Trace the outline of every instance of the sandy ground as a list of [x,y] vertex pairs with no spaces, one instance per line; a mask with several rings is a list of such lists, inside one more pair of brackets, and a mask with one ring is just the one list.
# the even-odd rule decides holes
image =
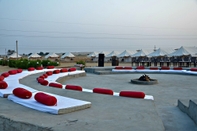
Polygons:
[[[59,66],[56,66],[60,68],[64,67],[69,68],[69,67],[73,67],[77,64],[74,62],[61,62]],[[7,66],[1,66],[0,64],[0,72],[4,72],[8,71],[12,69],[16,69],[15,68],[11,68]],[[98,63],[94,62],[89,62],[91,63],[86,63],[86,67],[93,67],[98,66]],[[131,66],[131,63],[119,63],[120,66]],[[111,66],[111,63],[104,63],[104,66]]]
[[1,66],[0,64],[0,72],[4,72],[8,71],[12,69],[13,69],[15,68],[11,68],[7,66]]

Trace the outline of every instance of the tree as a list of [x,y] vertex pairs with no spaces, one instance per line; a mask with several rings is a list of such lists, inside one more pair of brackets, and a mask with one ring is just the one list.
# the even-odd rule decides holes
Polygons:
[[7,52],[7,55],[10,55],[14,53],[16,51],[14,50],[10,50],[10,48]]

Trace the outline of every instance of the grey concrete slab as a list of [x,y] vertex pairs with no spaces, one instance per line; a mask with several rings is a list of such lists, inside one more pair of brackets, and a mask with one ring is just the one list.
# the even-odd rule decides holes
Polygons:
[[[130,83],[131,78],[132,79],[139,78],[142,74],[137,73],[127,74],[117,74],[99,75],[91,74],[87,73],[87,76],[83,78],[78,78],[67,81],[63,84],[76,84],[80,85],[85,88],[92,89],[95,87],[103,87],[111,89],[115,91],[116,92],[118,92],[122,90],[127,90],[142,91],[149,95],[153,95],[155,99],[154,101],[157,112],[164,124],[165,130],[167,130],[172,131],[170,130],[178,131],[176,130],[182,131],[189,130],[193,131],[197,130],[196,124],[184,113],[180,111],[178,107],[177,108],[177,103],[178,99],[195,99],[196,97],[197,89],[196,87],[197,83],[196,78],[197,76],[189,75],[164,74],[150,74],[146,73],[152,78],[158,80],[158,84],[152,85],[138,85]],[[91,83],[86,82],[91,80]]]
[[31,85],[31,87],[36,89],[64,96],[82,100],[89,101],[92,103],[91,108],[62,115],[54,115],[37,111],[17,104],[10,101],[4,98],[2,98],[4,104],[1,114],[3,117],[8,118],[14,121],[24,123],[28,123],[31,125],[36,125],[36,127],[42,127],[42,129],[46,129],[57,131],[67,130],[72,131],[76,130],[85,131],[99,131],[97,130],[106,131],[111,130],[116,131],[123,130],[127,131],[134,130],[144,131],[148,130],[155,131],[163,131],[164,127],[162,122],[158,115],[153,101],[151,100],[137,99],[99,94],[83,92],[60,89],[49,87],[43,86],[37,83],[36,79],[40,74],[31,75],[19,81],[25,85]]
[[196,85],[197,85],[196,76],[167,74],[148,74],[151,78],[155,78],[158,80],[158,84],[152,85],[136,85],[131,83],[130,80],[140,77],[143,74],[121,74],[99,75],[91,74],[87,73],[85,76],[67,80],[62,84],[75,84],[80,85],[84,88],[91,89],[95,87],[102,87],[111,89],[116,92],[124,90],[129,90],[142,91],[149,95],[154,95],[155,101],[121,97],[76,91],[57,89],[55,88],[42,86],[37,83],[36,79],[40,74],[31,75],[19,81],[26,85],[30,85],[36,89],[60,95],[92,102],[92,106],[91,108],[63,115],[53,115],[33,110],[14,103],[4,98],[1,98],[1,102],[5,104],[5,106],[0,106],[1,111],[0,115],[15,121],[30,123],[44,129],[57,131],[66,130],[79,130],[84,131],[88,130],[95,131],[101,130],[102,131],[107,131],[111,130],[116,131],[122,130],[127,131],[133,130],[142,131],[158,131],[162,130],[171,131],[197,131],[197,126],[190,118],[177,107],[177,99],[195,99],[197,91]]

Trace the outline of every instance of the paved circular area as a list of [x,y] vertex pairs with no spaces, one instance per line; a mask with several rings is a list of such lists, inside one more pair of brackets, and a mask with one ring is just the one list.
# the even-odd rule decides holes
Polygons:
[[185,131],[186,130],[193,130],[191,131],[197,130],[197,128],[193,121],[185,114],[180,111],[177,106],[177,100],[180,99],[196,99],[197,89],[196,84],[197,86],[197,79],[196,81],[197,76],[191,75],[187,75],[165,74],[150,74],[146,73],[152,78],[158,80],[158,84],[152,85],[141,85],[131,84],[130,81],[132,79],[137,78],[141,76],[141,74],[116,74],[103,75],[87,74],[87,76],[69,80],[63,83],[64,84],[76,84],[88,89],[92,89],[96,87],[100,87],[112,89],[113,91],[118,92],[125,90],[141,91],[145,92],[145,94],[149,95],[153,95],[155,100],[154,101],[156,108],[157,111],[162,120],[166,130],[172,131],[173,130]]
[[[0,99],[2,104],[1,109],[1,115],[13,120],[31,123],[34,125],[38,125],[43,127],[47,127],[55,131],[60,131],[65,129],[72,130],[92,131],[103,130],[110,130],[117,131],[121,130],[128,131],[133,130],[144,131],[148,130],[155,131],[165,130],[162,126],[163,124],[166,131],[197,131],[197,128],[193,121],[185,114],[178,109],[177,104],[177,99],[195,99],[197,91],[196,87],[197,83],[196,79],[197,76],[189,75],[161,74],[147,74],[152,78],[158,80],[159,84],[153,85],[140,85],[132,84],[130,80],[141,76],[141,74],[123,74],[103,75],[87,74],[87,76],[67,80],[63,83],[64,85],[68,84],[81,85],[83,88],[92,89],[96,87],[100,87],[112,89],[115,92],[119,92],[124,90],[143,91],[145,94],[154,96],[155,101],[140,99],[119,97],[93,93],[75,91],[65,90],[43,86],[37,83],[36,79],[40,74],[32,75],[20,80],[21,83],[30,86],[35,89],[73,98],[92,102],[92,108],[63,115],[53,115],[33,110],[14,103],[4,98]],[[161,117],[162,122],[159,121]]]

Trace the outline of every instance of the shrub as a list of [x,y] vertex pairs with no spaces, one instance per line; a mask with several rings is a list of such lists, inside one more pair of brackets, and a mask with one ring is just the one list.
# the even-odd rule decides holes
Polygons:
[[45,67],[47,66],[50,65],[50,60],[42,60],[42,62],[41,62],[44,68]]
[[9,60],[9,65],[8,66],[12,68],[15,68],[16,66],[16,60]]
[[86,65],[85,61],[81,60],[79,61],[77,61],[76,64],[83,64],[85,66]]
[[43,67],[52,66],[57,66],[61,64],[58,62],[47,60],[42,60],[44,61],[40,60],[31,60],[25,59],[21,59],[19,60],[0,60],[0,65],[6,66],[8,65],[10,67],[24,69],[28,69],[29,67],[33,67],[35,68],[43,66]]
[[4,66],[8,66],[8,60],[2,59],[1,61],[1,65]]
[[30,62],[26,59],[20,59],[22,60],[18,60],[16,63],[16,67],[22,69],[27,69],[28,67],[28,62]]
[[52,62],[51,60],[50,65],[55,66],[57,66],[61,64],[58,62],[54,62],[56,61]]

